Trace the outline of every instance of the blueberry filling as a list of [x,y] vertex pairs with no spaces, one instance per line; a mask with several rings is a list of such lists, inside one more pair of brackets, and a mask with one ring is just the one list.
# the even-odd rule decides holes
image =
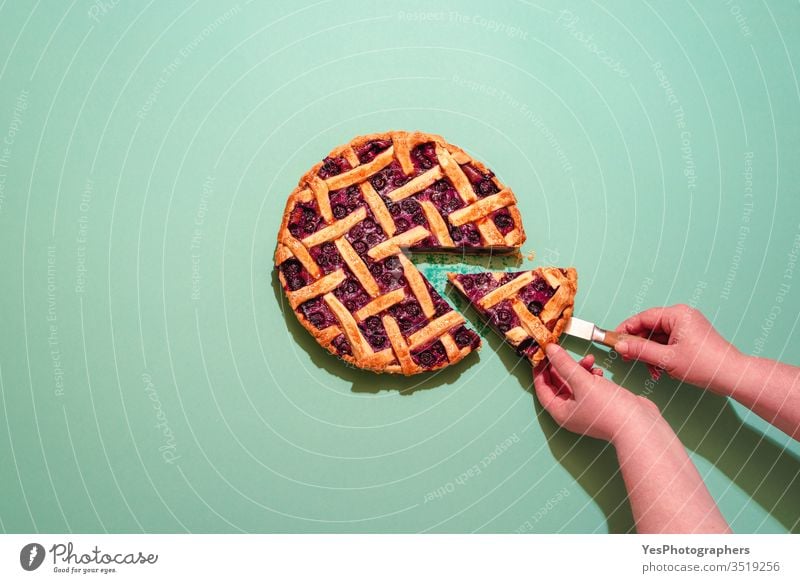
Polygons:
[[[520,299],[525,302],[529,310],[536,315],[537,315],[555,293],[554,289],[550,287],[546,280],[540,277],[536,276],[532,282],[520,290],[519,295]],[[538,312],[533,309],[534,308],[538,309]]]
[[467,329],[464,325],[451,332],[457,346],[461,349],[469,346],[474,349],[480,344],[480,340],[477,334],[474,331]]
[[337,287],[333,293],[349,311],[353,312],[364,306],[371,299],[362,286],[354,277],[350,276]]
[[396,320],[400,330],[405,336],[424,325],[427,319],[423,313],[418,302],[414,299],[409,298],[389,308],[390,313]]
[[364,321],[360,326],[361,330],[371,347],[375,350],[382,350],[390,346],[386,332],[381,319],[377,316],[371,316]]
[[425,283],[433,304],[435,312],[433,316],[435,318],[443,315],[453,310],[448,302],[444,300],[438,292],[437,292],[426,279]]
[[323,161],[321,166],[318,172],[318,176],[323,179],[340,174],[345,171],[352,169],[348,161],[342,157],[326,157]]
[[342,334],[333,339],[331,343],[335,350],[339,355],[352,355],[352,350],[350,345],[346,337]]
[[297,276],[292,276],[287,281],[287,286],[290,291],[294,291],[307,285],[307,281],[303,277]]
[[438,181],[423,191],[422,195],[432,202],[437,209],[441,214],[446,216],[455,210],[464,206],[464,202],[446,178]]
[[371,180],[373,186],[376,190],[380,191],[384,188],[386,184],[386,180],[384,176],[379,174],[374,176]]
[[406,176],[397,162],[393,162],[387,166],[371,178],[371,182],[374,188],[382,195],[386,194],[391,191],[404,184],[410,179]]
[[480,198],[486,197],[499,191],[493,180],[494,174],[490,171],[485,174],[482,173],[470,164],[466,164],[461,166],[462,169],[472,185],[475,192]]
[[479,273],[477,274],[466,274],[457,276],[457,280],[461,283],[468,297],[471,301],[475,301],[499,286],[497,280],[489,273]]
[[502,334],[513,328],[520,325],[519,319],[513,309],[509,301],[505,300],[494,307],[487,310],[490,323],[498,329]]
[[317,209],[316,201],[312,201],[307,203],[298,203],[292,210],[289,217],[288,228],[292,236],[301,239],[306,237],[317,231],[324,223]]
[[510,214],[507,209],[501,209],[496,211],[492,217],[494,223],[503,236],[513,229],[514,225],[514,222]]
[[441,341],[437,340],[428,347],[412,353],[412,359],[422,367],[430,369],[438,366],[447,360],[446,351]]
[[337,269],[342,266],[344,262],[335,244],[329,241],[311,249],[310,253],[324,273],[328,273]]
[[539,316],[543,308],[543,306],[541,302],[533,300],[527,304],[527,308],[534,316]]
[[347,235],[348,240],[359,255],[364,256],[368,250],[386,239],[383,230],[374,219],[368,210],[368,216],[362,221],[351,228]]
[[356,186],[351,186],[346,188],[333,191],[329,194],[332,213],[336,219],[342,219],[364,204],[363,196],[360,189]]
[[332,312],[321,298],[315,298],[302,304],[298,307],[299,311],[303,314],[310,323],[318,329],[323,329],[339,323]]
[[516,347],[516,351],[519,356],[524,357],[531,357],[538,350],[539,346],[533,338],[526,338]]
[[461,166],[462,169],[470,182],[474,185],[480,182],[484,177],[479,171],[469,164],[466,164]]
[[279,267],[289,291],[295,291],[307,285],[311,279],[310,275],[296,258],[290,258],[283,262]]
[[462,246],[479,246],[481,243],[481,239],[480,234],[474,225],[469,223],[458,227],[450,226],[450,234],[455,244]]
[[417,201],[411,198],[407,198],[397,203],[389,203],[387,206],[395,222],[397,233],[402,233],[417,225],[428,227],[428,223],[421,206]]
[[486,196],[498,192],[498,190],[493,181],[487,178],[479,181],[477,190],[479,195]]
[[435,147],[432,141],[424,144],[416,146],[411,152],[412,163],[414,164],[415,169],[418,174],[435,166],[438,162],[435,151]]
[[356,149],[356,154],[362,164],[372,161],[378,154],[389,148],[393,144],[388,140],[373,140],[364,144],[363,144]]

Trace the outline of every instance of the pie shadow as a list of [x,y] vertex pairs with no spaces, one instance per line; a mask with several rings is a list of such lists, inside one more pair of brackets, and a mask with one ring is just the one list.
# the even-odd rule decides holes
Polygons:
[[358,368],[345,361],[334,356],[318,344],[311,334],[300,324],[288,304],[276,270],[272,269],[271,274],[273,292],[281,308],[287,328],[293,340],[308,354],[314,365],[330,374],[352,383],[351,392],[377,394],[382,391],[395,391],[402,395],[411,395],[419,391],[428,390],[443,386],[456,384],[460,376],[467,368],[475,363],[478,354],[474,352],[458,363],[430,373],[424,373],[410,377],[400,375],[378,374]]
[[[635,393],[647,397],[658,405],[664,417],[686,447],[706,459],[791,533],[800,533],[800,459],[772,438],[753,428],[742,420],[729,399],[679,382],[665,376],[653,385],[646,367],[640,363],[626,362],[619,358],[610,358],[610,353],[594,346],[587,350],[586,342],[566,338],[562,345],[575,351],[592,353],[608,372],[611,379]],[[726,517],[734,519],[736,515]]]
[[561,428],[541,406],[534,393],[532,371],[529,361],[518,356],[513,348],[496,333],[491,330],[476,311],[454,291],[447,290],[452,302],[470,320],[493,353],[492,357],[500,358],[511,376],[515,377],[523,389],[531,394],[534,410],[553,456],[571,475],[577,484],[593,499],[605,516],[608,531],[614,533],[625,533],[634,531],[634,524],[625,489],[613,447],[606,442],[578,435]]

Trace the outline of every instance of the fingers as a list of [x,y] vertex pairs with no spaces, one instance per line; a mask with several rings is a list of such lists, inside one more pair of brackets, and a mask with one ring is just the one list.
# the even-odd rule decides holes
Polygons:
[[629,334],[638,334],[642,332],[648,333],[653,332],[669,335],[673,329],[676,312],[676,307],[665,307],[651,308],[635,315],[625,320],[615,329],[620,332],[626,332]]
[[619,354],[626,358],[630,358],[643,361],[652,365],[661,366],[665,366],[671,358],[672,347],[660,343],[635,336],[629,336],[616,344],[614,348]]
[[545,351],[553,371],[574,391],[575,389],[579,390],[591,384],[592,374],[567,354],[565,350],[555,343],[551,343],[546,346]]
[[594,368],[595,358],[593,354],[588,354],[579,361],[579,364],[594,375],[603,377],[603,371],[599,368]]
[[554,419],[560,426],[569,417],[569,408],[570,402],[567,397],[558,394],[559,390],[553,383],[549,367],[549,363],[545,363],[534,369],[534,387],[537,398],[543,407]]

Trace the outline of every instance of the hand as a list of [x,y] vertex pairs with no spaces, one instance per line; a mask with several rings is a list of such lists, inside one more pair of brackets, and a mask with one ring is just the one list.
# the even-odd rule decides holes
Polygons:
[[657,407],[647,399],[637,396],[603,377],[601,370],[593,367],[594,355],[588,355],[579,362],[574,361],[558,344],[550,344],[545,349],[548,359],[534,370],[534,382],[536,394],[540,402],[559,425],[573,432],[605,440],[612,441],[629,420],[645,414],[649,417],[660,414]]
[[613,347],[620,355],[627,359],[633,358],[647,363],[656,378],[659,370],[664,370],[672,377],[706,388],[720,390],[723,374],[737,369],[736,361],[742,356],[738,350],[718,333],[701,312],[686,305],[677,305],[669,307],[649,309],[623,321],[615,330],[629,335]]

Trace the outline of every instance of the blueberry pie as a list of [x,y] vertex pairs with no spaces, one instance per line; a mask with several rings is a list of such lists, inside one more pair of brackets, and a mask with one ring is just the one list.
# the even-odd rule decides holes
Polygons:
[[330,352],[359,367],[376,371],[409,375],[437,369],[459,361],[480,345],[480,339],[404,255],[402,250],[514,251],[524,242],[525,236],[514,194],[482,164],[435,134],[397,131],[358,137],[336,149],[305,174],[289,197],[278,236],[275,264],[289,304],[304,327]]
[[524,272],[485,272],[470,274],[448,274],[449,281],[469,299],[474,308],[516,349],[518,354],[528,358],[535,366],[545,357],[544,348],[548,343],[557,341],[573,313],[574,299],[577,289],[577,274],[574,268],[563,269],[551,267],[546,267]]

